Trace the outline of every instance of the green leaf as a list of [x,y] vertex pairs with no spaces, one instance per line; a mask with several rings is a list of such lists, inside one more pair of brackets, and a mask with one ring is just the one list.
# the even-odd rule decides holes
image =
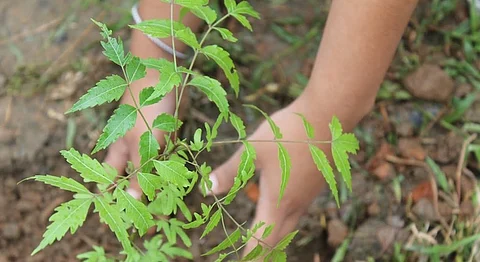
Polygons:
[[254,249],[251,250],[247,255],[243,257],[242,261],[256,261],[260,256],[262,254],[263,248],[260,244],[257,244]]
[[230,57],[229,53],[222,48],[216,45],[209,45],[201,49],[201,52],[209,58],[214,60],[224,72],[228,80],[236,95],[238,96],[239,88],[239,77],[234,65],[233,61]]
[[239,139],[245,138],[246,136],[245,127],[243,122],[242,119],[233,113],[230,113],[230,120],[232,124],[233,127],[237,130],[239,137]]
[[255,167],[256,153],[255,149],[249,142],[245,141],[243,143],[245,150],[242,152],[241,159],[238,169],[237,174],[239,174],[241,179],[242,179],[242,186],[245,186],[250,178],[252,177],[255,171]]
[[207,95],[208,99],[216,104],[220,112],[228,116],[229,110],[229,105],[226,96],[227,95],[225,91],[221,86],[220,82],[212,78],[205,76],[195,76],[189,83],[189,85],[194,86],[198,88]]
[[348,160],[348,156],[347,152],[355,154],[359,147],[358,141],[353,134],[349,133],[343,133],[341,124],[338,119],[334,116],[329,126],[331,131],[332,139],[332,143],[331,148],[332,154],[336,168],[337,168],[350,191],[352,190],[350,164]]
[[264,239],[271,235],[271,232],[272,234],[274,228],[274,224],[270,224],[272,225],[267,226],[264,231],[261,238]]
[[279,250],[283,250],[287,247],[298,232],[298,230],[295,231],[290,233],[285,236],[282,240],[278,242],[274,249]]
[[62,150],[61,153],[63,155],[67,162],[71,164],[72,168],[78,172],[85,182],[89,182],[93,181],[102,184],[113,184],[116,176],[116,173],[109,172],[95,159],[90,158],[89,156],[85,154],[81,155],[79,152],[72,148],[68,150]]
[[225,1],[225,4],[227,8],[229,14],[233,16],[235,18],[245,27],[251,31],[252,31],[252,27],[250,23],[246,17],[243,15],[248,15],[254,17],[258,19],[260,18],[259,13],[255,11],[251,5],[246,1],[243,1],[237,4],[233,1]]
[[[171,29],[172,21],[169,19],[157,20],[159,19],[154,19],[150,20],[143,21],[135,25],[130,25],[131,28],[137,29],[148,35],[152,37],[161,38],[166,38],[171,36]],[[174,32],[185,29],[186,28],[183,24],[173,20],[173,26]]]
[[142,78],[145,77],[146,73],[146,69],[145,65],[141,63],[139,58],[137,57],[133,57],[126,66],[126,74],[128,81],[128,83],[132,83],[134,81]]
[[110,145],[114,142],[119,138],[124,136],[128,130],[134,127],[137,117],[137,110],[135,107],[125,104],[121,104],[114,112],[108,121],[106,126],[104,127],[102,135],[99,138],[95,147],[92,152],[92,155],[102,149],[104,149]]
[[287,257],[285,252],[284,251],[272,250],[271,253],[270,253],[266,256],[265,261],[286,262],[287,261]]
[[190,142],[190,149],[194,151],[199,151],[202,149],[204,142],[202,139],[202,129],[199,128],[195,131],[194,136],[194,140]]
[[315,131],[313,127],[309,121],[308,123],[308,121],[303,114],[297,113],[302,119],[305,130],[307,135],[309,139],[313,139],[315,134]]
[[183,123],[182,121],[177,119],[171,115],[166,113],[163,113],[156,118],[153,123],[153,127],[167,132],[173,132],[177,130],[181,127]]
[[143,88],[139,95],[140,107],[140,108],[144,108],[142,107],[146,106],[158,103],[159,101],[163,99],[163,96],[159,96],[154,99],[150,100],[149,99],[152,94],[153,94],[154,90],[154,88],[153,87]]
[[114,262],[114,260],[112,259],[107,258],[105,254],[105,250],[101,247],[96,246],[92,246],[94,250],[95,251],[91,251],[79,254],[76,258],[83,261],[84,262]]
[[53,222],[47,227],[47,229],[43,235],[43,238],[39,245],[34,250],[31,255],[35,254],[56,240],[60,240],[65,235],[68,230],[70,230],[71,234],[74,234],[78,228],[82,225],[86,218],[90,205],[92,201],[92,198],[85,198],[83,199],[74,199],[68,202],[63,203],[55,209],[55,213],[48,219]]
[[207,144],[206,145],[207,151],[210,152],[211,146],[213,144],[213,140],[217,137],[218,133],[218,129],[221,124],[226,117],[225,118],[224,114],[219,114],[212,128],[206,123],[203,125],[205,125],[206,135]]
[[155,198],[155,190],[160,188],[162,184],[162,181],[160,177],[152,174],[139,172],[138,175],[138,181],[140,186],[142,190],[148,198],[149,201],[153,201]]
[[123,96],[124,92],[128,85],[123,78],[117,75],[107,76],[105,79],[99,81],[96,86],[88,90],[88,92],[81,97],[66,113],[70,113],[89,108],[109,102],[117,101]]
[[154,87],[154,91],[151,95],[147,100],[148,101],[155,100],[159,98],[157,97],[163,97],[171,91],[176,86],[180,85],[182,79],[180,75],[175,69],[175,67],[173,63],[165,63],[162,68],[161,71],[160,80],[158,84]]
[[318,170],[321,172],[329,186],[330,189],[336,201],[338,207],[340,205],[337,187],[335,178],[332,167],[331,167],[329,162],[325,154],[322,150],[317,147],[313,145],[309,145],[309,149],[312,157],[316,165]]
[[477,91],[473,93],[469,94],[464,98],[462,99],[457,97],[453,97],[452,102],[453,108],[453,112],[450,113],[444,117],[443,116],[443,120],[449,123],[452,123],[462,118],[465,113],[473,104],[476,100],[477,95]]
[[125,56],[125,54],[122,41],[120,39],[116,39],[111,37],[112,31],[108,29],[106,25],[102,23],[96,21],[92,19],[95,24],[100,27],[102,31],[101,35],[108,41],[106,42],[101,41],[101,45],[102,45],[104,49],[103,54],[113,62],[122,67],[126,64],[130,57],[129,55]]
[[260,16],[258,12],[254,10],[254,9],[247,1],[243,1],[239,3],[238,4],[234,10],[231,11],[234,13],[248,15],[253,17],[257,19],[260,19]]
[[175,0],[175,4],[191,9],[197,7],[204,6],[208,4],[208,0]]
[[107,37],[112,35],[112,30],[108,29],[106,25],[91,18],[91,21],[95,23],[102,31],[100,34],[101,34],[103,38],[107,38]]
[[247,107],[254,109],[258,111],[265,117],[267,121],[270,126],[276,140],[277,139],[281,139],[283,136],[279,128],[271,118],[263,111],[257,107],[253,105],[244,105]]
[[278,205],[280,204],[280,200],[281,200],[284,194],[286,186],[287,186],[290,175],[291,165],[291,160],[286,149],[285,148],[281,143],[277,143],[278,149],[278,157],[280,162],[280,166],[282,171],[281,177],[281,181],[280,192],[278,201]]
[[196,36],[192,31],[190,28],[186,27],[185,29],[179,30],[175,33],[175,37],[187,45],[196,50],[201,48],[199,47],[201,47],[198,41]]
[[218,31],[223,39],[232,42],[237,42],[238,40],[238,39],[234,37],[233,33],[229,30],[225,28],[214,27],[215,30]]
[[179,187],[186,187],[189,185],[188,180],[192,177],[191,173],[182,163],[175,161],[171,160],[165,161],[160,161],[154,160],[154,165],[157,172],[162,179],[162,180],[167,181],[176,185]]
[[440,186],[445,192],[450,193],[451,191],[445,174],[441,169],[435,162],[434,160],[429,157],[427,157],[426,160],[427,165],[428,165],[434,174],[437,181]]
[[201,256],[211,255],[215,253],[219,252],[231,246],[236,243],[241,236],[241,232],[239,228],[237,228],[233,233],[228,236],[227,237],[227,238],[215,247],[206,253]]
[[114,232],[118,240],[119,240],[127,254],[131,254],[134,252],[130,242],[128,233],[127,232],[125,223],[122,219],[122,215],[116,207],[110,205],[104,197],[98,197],[94,199],[95,206],[95,210],[99,213],[100,217],[109,227],[112,232]]
[[156,157],[158,156],[158,150],[160,149],[160,145],[156,139],[150,131],[146,131],[140,138],[139,147],[139,154],[141,157],[141,161],[140,163],[142,168],[141,169],[142,172],[151,172],[151,171],[153,167],[153,163],[151,160]]
[[217,13],[211,8],[207,6],[197,6],[195,7],[191,7],[190,10],[192,13],[198,17],[203,20],[208,24],[210,25],[214,23],[217,18]]
[[206,226],[206,227],[200,238],[201,239],[211,232],[219,223],[222,218],[222,212],[219,208],[210,218],[210,220]]
[[64,177],[60,177],[48,175],[37,175],[26,179],[30,180],[33,179],[59,188],[65,190],[78,193],[88,194],[92,194],[87,188],[78,182],[70,178]]
[[117,206],[119,207],[120,211],[125,210],[128,218],[132,221],[134,225],[138,230],[141,237],[146,233],[148,229],[154,225],[153,218],[144,204],[134,198],[129,194],[123,190],[117,187],[114,194],[117,199]]

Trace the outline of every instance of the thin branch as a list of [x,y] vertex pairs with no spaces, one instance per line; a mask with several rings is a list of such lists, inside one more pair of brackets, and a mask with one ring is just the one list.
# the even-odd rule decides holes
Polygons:
[[477,134],[473,134],[467,138],[462,145],[461,154],[458,163],[456,171],[456,188],[458,200],[458,205],[460,205],[461,199],[461,179],[462,171],[465,159],[465,157],[468,145],[477,137]]

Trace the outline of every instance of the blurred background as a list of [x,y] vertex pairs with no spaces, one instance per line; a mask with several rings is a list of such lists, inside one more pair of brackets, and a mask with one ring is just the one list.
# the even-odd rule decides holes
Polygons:
[[[361,152],[351,160],[354,170],[352,194],[348,194],[345,186],[340,187],[342,207],[338,210],[328,192],[318,197],[298,227],[300,231],[289,250],[289,261],[480,261],[480,218],[479,214],[480,142],[475,138],[480,129],[480,12],[466,0],[421,0],[405,32],[394,60],[381,87],[375,108],[354,131],[361,142]],[[115,105],[107,105],[70,115],[63,114],[76,100],[100,79],[119,70],[101,55],[100,36],[90,18],[104,22],[129,45],[130,8],[135,2],[128,0],[31,0],[13,1],[1,0],[0,6],[0,261],[75,261],[77,254],[90,250],[93,245],[103,246],[108,253],[117,254],[120,247],[112,233],[98,222],[98,215],[89,215],[87,221],[74,237],[68,233],[64,238],[33,257],[28,255],[38,244],[55,207],[71,198],[70,194],[36,182],[16,183],[24,178],[36,174],[62,175],[79,179],[58,152],[72,146],[83,152],[90,152]],[[229,94],[231,106],[248,123],[248,130],[252,131],[261,119],[243,107],[241,103],[253,103],[269,112],[282,108],[298,96],[308,80],[328,11],[328,1],[306,0],[265,0],[250,2],[262,14],[262,20],[253,20],[254,33],[247,31],[231,19],[225,24],[240,40],[236,43],[224,43],[218,35],[212,35],[209,41],[230,51],[241,76],[242,91],[238,100]],[[216,110],[200,93],[190,90],[190,102],[182,132],[187,138],[204,122],[214,122]],[[258,187],[253,181],[228,209],[241,222],[252,218],[255,203],[258,197]],[[223,233],[220,228],[204,240],[197,241],[202,231],[189,231],[194,243],[191,249],[196,261],[211,261],[199,255],[222,241]],[[203,157],[212,164],[220,163],[235,149],[227,146],[218,148],[211,154]],[[209,61],[199,60],[197,69],[226,83],[222,73]],[[195,192],[189,199],[191,210],[197,210],[201,199]],[[221,137],[233,137],[235,132],[228,127],[221,127]],[[95,156],[102,161],[104,156],[102,151]],[[456,194],[457,184],[462,194]]]

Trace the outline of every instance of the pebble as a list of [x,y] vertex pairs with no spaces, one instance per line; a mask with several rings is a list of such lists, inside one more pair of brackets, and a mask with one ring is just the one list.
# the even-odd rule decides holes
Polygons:
[[348,234],[348,228],[341,220],[337,219],[333,219],[328,222],[328,244],[333,247],[337,247],[341,245],[342,243],[346,238]]
[[441,102],[447,102],[454,89],[454,82],[450,76],[437,65],[425,64],[420,66],[417,70],[406,77],[404,84],[407,89],[410,93],[416,97],[421,99],[434,101]]
[[436,213],[432,203],[427,199],[426,198],[422,198],[415,204],[412,210],[414,214],[418,216],[420,219],[432,221],[437,221],[438,217]]

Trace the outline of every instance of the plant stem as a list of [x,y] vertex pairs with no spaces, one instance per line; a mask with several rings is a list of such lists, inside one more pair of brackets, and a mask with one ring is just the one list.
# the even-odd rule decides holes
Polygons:
[[127,88],[131,97],[135,107],[143,120],[150,133],[153,135],[153,132],[149,124],[141,110],[141,109],[137,102],[132,90],[131,89],[130,84],[131,84],[129,79],[128,78],[124,68],[124,66],[122,66],[122,71],[127,82],[128,83]]

